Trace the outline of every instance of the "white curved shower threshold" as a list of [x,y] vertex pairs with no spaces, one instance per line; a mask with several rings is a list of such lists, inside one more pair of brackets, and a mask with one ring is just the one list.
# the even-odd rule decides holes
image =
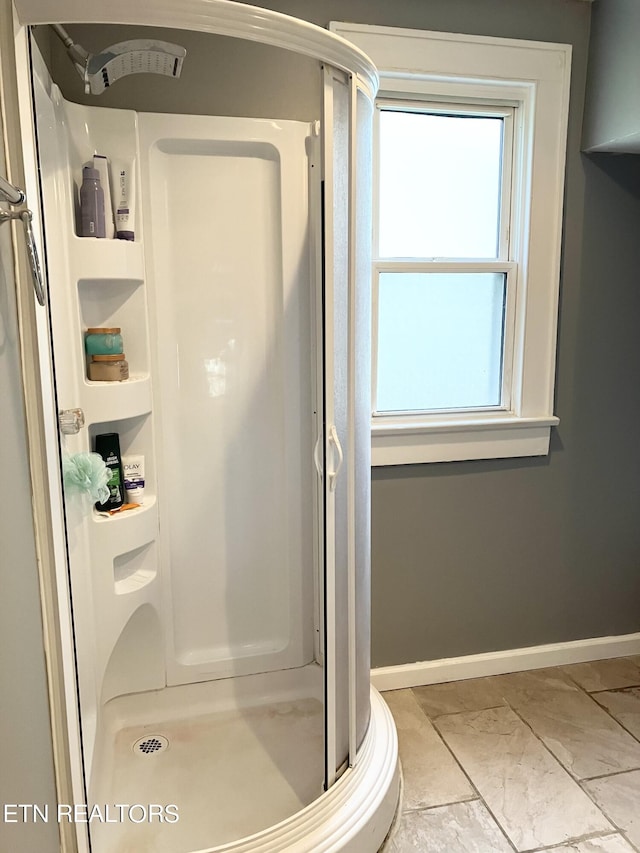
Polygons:
[[[94,842],[101,853],[120,853],[123,849],[142,853],[330,853],[374,853],[384,841],[396,807],[399,789],[396,734],[388,707],[372,687],[370,724],[356,767],[348,769],[329,791],[321,794],[322,766],[322,739],[318,737],[317,719],[322,713],[322,705],[315,697],[293,697],[275,703],[225,707],[224,701],[213,713],[205,713],[206,685],[171,688],[172,698],[162,697],[159,708],[152,694],[126,697],[123,704],[114,699],[111,724],[106,726],[98,785],[92,794],[95,802],[134,802],[141,789],[153,803],[175,806],[176,822],[101,823],[95,827]],[[201,693],[198,714],[193,711],[194,693]],[[184,714],[178,718],[180,703],[184,703]]]

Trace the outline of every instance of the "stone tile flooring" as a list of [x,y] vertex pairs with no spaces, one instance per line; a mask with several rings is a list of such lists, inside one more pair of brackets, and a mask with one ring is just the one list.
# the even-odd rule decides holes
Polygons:
[[640,850],[640,657],[636,656],[386,692],[384,696],[396,720],[403,773],[402,811],[384,849],[385,853],[507,853],[544,850],[556,853],[632,853]]

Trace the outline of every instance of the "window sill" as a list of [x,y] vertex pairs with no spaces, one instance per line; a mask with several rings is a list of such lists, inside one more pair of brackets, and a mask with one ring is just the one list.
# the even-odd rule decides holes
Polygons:
[[551,426],[559,425],[559,418],[554,416],[536,417],[518,417],[511,415],[488,415],[475,417],[463,421],[451,419],[429,423],[421,422],[372,423],[372,466],[382,466],[454,461],[548,455]]

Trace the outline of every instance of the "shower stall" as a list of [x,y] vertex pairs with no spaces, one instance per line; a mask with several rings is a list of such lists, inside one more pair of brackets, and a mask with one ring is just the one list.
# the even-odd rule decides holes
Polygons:
[[[391,715],[369,683],[370,467],[370,338],[371,115],[378,77],[368,58],[348,42],[306,22],[227,0],[153,1],[142,12],[123,0],[108,5],[16,0],[16,65],[28,201],[41,234],[48,302],[37,314],[55,565],[65,738],[57,753],[67,770],[69,802],[85,804],[96,819],[73,824],[69,849],[99,853],[193,853],[197,851],[375,852],[389,830],[398,798],[397,744]],[[143,456],[146,482],[142,505],[110,515],[98,513],[90,497],[63,490],[60,462],[93,450],[97,435],[117,433],[123,456]],[[80,237],[79,191],[84,167],[96,153],[127,164],[135,186],[134,240]],[[84,335],[92,328],[120,328],[130,374],[124,381],[90,381]],[[182,76],[165,60],[161,77],[129,74],[153,70],[154,57],[137,55],[159,39],[180,57]],[[70,61],[51,26],[83,45]],[[240,75],[220,66],[224,55],[252,65]],[[289,109],[281,90],[299,82],[299,106]]]

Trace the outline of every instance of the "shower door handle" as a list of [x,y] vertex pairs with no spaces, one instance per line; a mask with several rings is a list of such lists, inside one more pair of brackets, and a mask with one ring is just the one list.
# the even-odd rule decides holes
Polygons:
[[32,214],[30,210],[27,209],[20,211],[20,218],[23,223],[25,231],[25,238],[30,265],[34,289],[37,300],[40,306],[45,306],[45,297],[42,273],[36,246],[32,226]]
[[334,446],[337,457],[337,464],[333,469],[328,471],[329,490],[333,492],[336,488],[338,475],[343,463],[344,456],[335,425],[332,424],[329,433],[328,443]]
[[[0,224],[7,221],[20,219],[24,225],[26,243],[35,295],[40,306],[45,306],[45,299],[43,279],[32,227],[32,211],[26,208],[18,211],[0,211]],[[0,201],[6,201],[13,205],[22,204],[25,200],[25,195],[23,190],[11,184],[5,179],[0,176]]]
[[0,200],[5,201],[13,205],[17,205],[22,204],[25,200],[25,195],[22,189],[9,183],[6,179],[0,176]]
[[321,455],[322,439],[322,433],[319,433],[314,449],[313,456],[316,469],[318,476],[322,481],[323,475],[323,464]]
[[65,435],[73,435],[78,434],[80,430],[85,424],[85,416],[83,410],[79,408],[74,409],[60,410],[58,414],[58,420],[60,432]]

